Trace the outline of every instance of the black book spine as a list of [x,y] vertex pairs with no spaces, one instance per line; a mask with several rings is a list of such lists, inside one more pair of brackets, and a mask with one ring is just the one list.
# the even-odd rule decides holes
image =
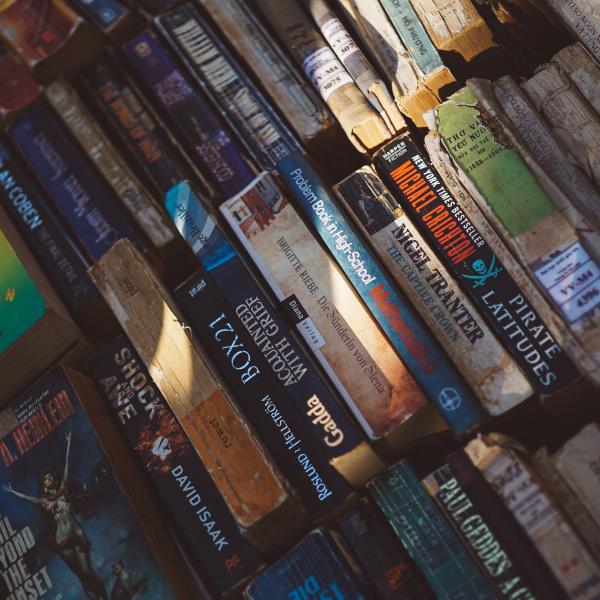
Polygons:
[[[481,522],[485,524],[504,551],[512,564],[512,568],[522,575],[524,582],[538,600],[552,599],[565,600],[567,596],[532,541],[517,522],[502,500],[463,451],[459,451],[446,456],[450,474],[457,482],[456,502],[460,502],[460,493],[464,495],[480,515]],[[504,597],[513,598],[509,595]]]
[[303,417],[294,405],[244,325],[244,318],[252,317],[252,308],[247,307],[243,315],[233,310],[209,273],[203,270],[194,275],[176,291],[179,305],[223,379],[229,386],[275,461],[300,498],[312,518],[319,518],[329,513],[347,499],[352,490],[342,477],[328,464],[327,457],[322,451]]
[[133,345],[124,336],[116,339],[93,357],[87,365],[89,371],[130,446],[143,464],[158,493],[169,508],[171,516],[190,548],[196,561],[202,565],[220,591],[224,593],[241,583],[259,568],[262,561],[256,550],[242,537],[233,518],[213,481],[161,393],[152,380]]
[[[582,374],[554,338],[533,306],[528,303],[518,285],[462,210],[459,203],[443,186],[441,177],[409,135],[403,135],[378,151],[374,159],[377,168],[387,186],[401,206],[437,253],[440,260],[456,278],[535,388],[540,392],[548,395],[559,391],[574,383]],[[444,287],[441,281],[437,285]]]

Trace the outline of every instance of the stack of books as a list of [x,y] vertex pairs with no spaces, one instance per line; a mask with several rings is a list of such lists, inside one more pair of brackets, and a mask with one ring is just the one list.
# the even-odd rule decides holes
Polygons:
[[600,104],[600,10],[589,0],[50,0],[0,2],[0,597],[12,600],[44,598],[112,600],[217,598],[280,599],[596,599],[600,597]]

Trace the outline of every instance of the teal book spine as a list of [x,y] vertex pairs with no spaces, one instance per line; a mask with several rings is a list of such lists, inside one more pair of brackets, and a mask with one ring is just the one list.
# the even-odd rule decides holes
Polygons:
[[403,460],[384,471],[368,484],[369,491],[385,515],[405,547],[423,573],[439,600],[491,600],[497,597],[491,586],[476,566],[467,549],[451,526],[445,519],[413,471],[407,461]]

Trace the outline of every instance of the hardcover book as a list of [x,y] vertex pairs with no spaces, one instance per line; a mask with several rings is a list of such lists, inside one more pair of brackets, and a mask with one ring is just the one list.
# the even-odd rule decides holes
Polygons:
[[357,295],[328,254],[324,251],[270,175],[262,174],[246,191],[222,204],[221,210],[237,236],[279,300],[369,437],[374,440],[395,433],[394,437],[403,438],[401,424],[410,425],[410,418],[424,409],[430,411],[423,394]]
[[119,0],[73,0],[74,5],[89,18],[96,27],[101,32],[113,43],[119,43],[134,34],[141,24],[140,20],[135,13]]
[[179,67],[160,44],[155,35],[150,32],[146,32],[123,45],[123,52],[145,91],[164,114],[194,160],[199,161],[211,181],[226,198],[237,193],[252,181],[253,175],[251,168],[242,156],[236,143],[229,136],[204,98],[196,92]]
[[493,415],[504,413],[534,393],[526,378],[483,320],[467,296],[436,256],[435,252],[422,236],[380,179],[370,167],[363,167],[335,186],[335,190],[362,233],[371,243],[375,251],[439,342],[448,352],[448,357],[455,364],[488,412]]
[[409,553],[421,570],[438,599],[473,598],[480,600],[497,598],[494,591],[477,567],[467,549],[430,498],[406,460],[402,460],[384,471],[370,482],[367,487]]
[[73,73],[99,53],[103,45],[102,37],[93,30],[85,20],[77,15],[63,0],[48,0],[43,2],[24,0],[7,0],[0,5],[0,34],[6,42],[42,82],[49,82],[61,75]]
[[229,394],[224,391],[207,366],[203,357],[187,335],[180,315],[176,310],[168,294],[141,256],[128,240],[121,240],[90,269],[91,276],[140,356],[149,372],[220,490],[239,527],[254,544],[267,551],[274,549],[295,531],[289,524],[300,525],[302,513],[291,497],[281,475],[265,453],[262,446],[243,419]]
[[7,51],[8,50],[0,45],[0,76],[2,83],[0,87],[0,123],[5,127],[11,124],[25,107],[36,99],[42,91],[40,84],[33,78],[30,72]]
[[102,256],[119,238],[128,237],[142,249],[144,244],[133,228],[131,221],[108,185],[89,163],[67,131],[62,129],[52,110],[41,99],[27,108],[20,119],[9,129],[8,135],[15,144],[65,220],[89,259],[95,260]]
[[192,563],[202,565],[202,572],[210,578],[221,593],[226,593],[239,585],[261,566],[261,559],[256,550],[242,537],[236,524],[221,495],[167,402],[151,378],[140,357],[129,340],[121,336],[98,352],[86,366],[114,417],[113,421],[124,434],[129,447],[136,455],[151,479],[153,487],[168,508],[168,514],[187,543]]
[[0,389],[0,407],[6,403],[30,381],[62,356],[79,339],[79,333],[42,270],[30,252],[2,207],[0,207],[0,309],[0,370],[2,374],[2,385]]
[[507,269],[497,256],[495,250],[487,244],[485,233],[481,233],[463,210],[462,205],[446,187],[438,173],[411,138],[407,134],[383,148],[375,157],[375,163],[384,181],[425,238],[437,252],[438,258],[462,284],[465,291],[487,320],[491,327],[537,390],[548,395],[569,387],[581,374],[548,330]]
[[308,439],[318,439],[318,454],[322,454],[329,464],[354,486],[361,486],[372,476],[383,468],[383,464],[341,405],[341,401],[332,391],[292,332],[293,328],[279,315],[237,253],[187,182],[182,182],[167,194],[166,208],[178,229],[202,264],[203,270],[180,288],[182,301],[193,307],[197,296],[203,287],[195,284],[208,279],[223,299],[216,305],[233,309],[232,319],[240,323],[240,334],[248,332],[247,351],[252,350],[267,363],[263,371],[272,373],[283,387],[288,400],[302,416],[300,427]]
[[318,529],[310,533],[295,547],[256,578],[243,593],[246,600],[270,600],[277,598],[303,599],[308,598],[332,598],[348,600],[364,600],[362,591],[350,572],[350,568],[338,553],[333,543],[322,530]]
[[[0,441],[0,494],[3,512],[0,523],[3,575],[0,579],[0,592],[5,599],[52,597],[65,599],[142,597],[157,600],[176,598],[154,557],[141,527],[153,528],[158,515],[118,439],[101,428],[107,421],[98,419],[98,408],[91,405],[99,399],[81,384],[81,375],[58,366],[21,394],[0,415],[3,424]],[[137,521],[127,498],[118,484],[111,466],[111,460],[129,495],[138,494],[137,509],[144,505],[144,520]],[[157,542],[164,542],[163,551],[171,550],[160,533],[152,532],[149,536],[155,551]]]

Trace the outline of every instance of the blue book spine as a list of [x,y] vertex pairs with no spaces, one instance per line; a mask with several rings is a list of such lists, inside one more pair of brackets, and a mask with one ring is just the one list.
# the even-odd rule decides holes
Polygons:
[[86,274],[89,265],[45,200],[29,174],[15,159],[12,152],[0,141],[0,203],[5,209],[16,224],[25,240],[36,256],[62,297],[71,307],[76,308],[89,298],[97,295],[96,288]]
[[368,489],[385,515],[407,550],[423,573],[439,600],[491,600],[497,597],[490,585],[476,566],[468,551],[450,525],[444,518],[405,459],[385,470],[368,484]]
[[197,11],[192,4],[185,4],[172,12],[157,19],[157,23],[167,41],[182,58],[206,94],[211,98],[216,109],[220,111],[233,130],[237,132],[257,164],[264,170],[274,170],[277,161],[299,148],[299,144],[258,89]]
[[30,106],[21,117],[9,130],[8,135],[17,146],[75,234],[77,239],[93,262],[100,258],[118,239],[129,238],[139,249],[144,250],[144,245],[139,235],[134,230],[129,217],[108,185],[93,168],[81,149],[61,127],[55,113],[41,99]]
[[245,597],[250,600],[311,600],[364,600],[364,596],[350,573],[350,567],[341,560],[328,537],[319,529],[305,537],[303,541],[255,579],[245,591]]
[[127,8],[122,3],[117,0],[73,0],[74,4],[82,11],[97,25],[103,30],[108,29],[117,23],[122,18],[126,16],[129,12]]
[[414,377],[456,434],[464,434],[482,422],[485,416],[469,388],[407,300],[401,296],[389,278],[379,266],[377,260],[355,233],[347,218],[340,211],[318,176],[299,151],[278,162],[278,169],[296,201],[329,249],[375,318]]
[[145,91],[168,118],[169,123],[188,150],[200,163],[218,190],[226,197],[233,196],[249,184],[255,176],[243,157],[240,149],[225,130],[209,105],[194,88],[153,34],[149,32],[144,33],[123,45],[123,52]]
[[296,408],[303,416],[304,426],[319,443],[320,451],[339,472],[345,475],[344,465],[348,465],[350,474],[345,476],[354,484],[360,485],[381,468],[382,464],[314,366],[243,263],[240,257],[208,213],[187,182],[182,182],[166,195],[166,208],[180,233],[184,237],[206,271],[215,282],[224,298],[242,319],[245,327]]

